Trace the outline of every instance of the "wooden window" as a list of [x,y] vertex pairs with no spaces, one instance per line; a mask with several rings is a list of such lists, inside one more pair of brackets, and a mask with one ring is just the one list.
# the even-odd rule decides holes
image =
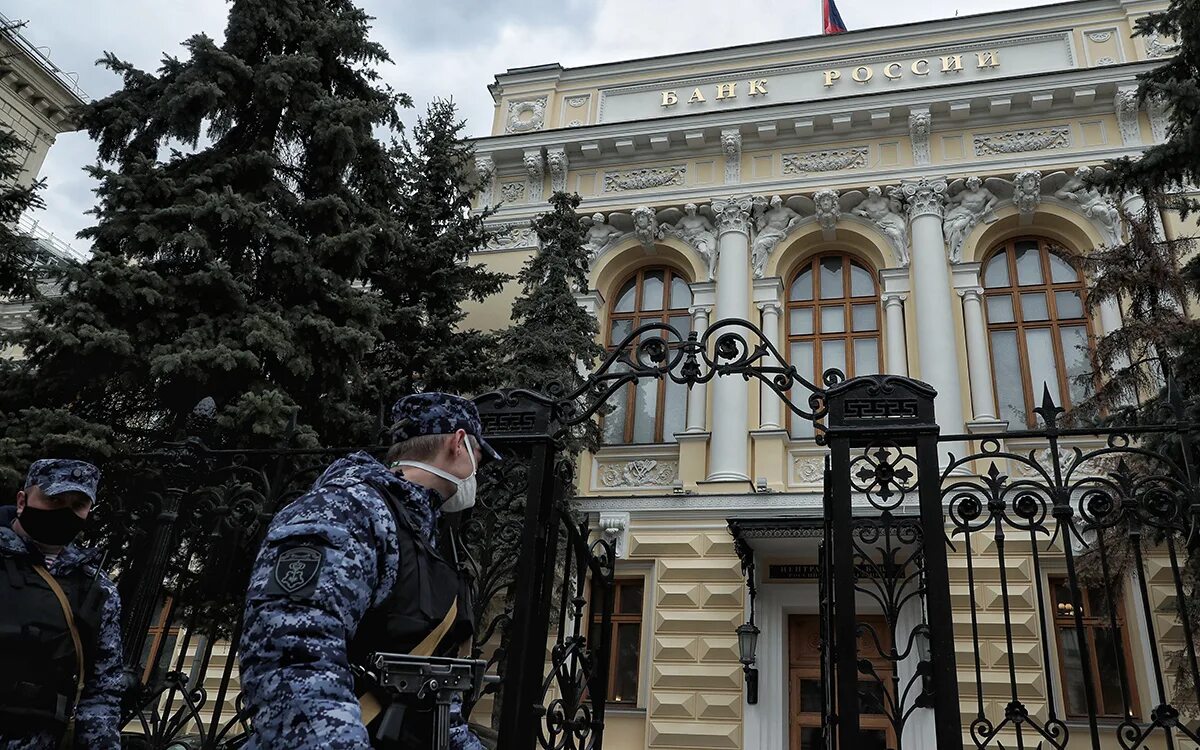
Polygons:
[[[788,290],[787,340],[789,361],[803,377],[818,385],[825,370],[836,367],[849,377],[879,373],[881,357],[880,337],[881,315],[876,275],[851,256],[840,253],[825,253],[806,260],[796,271]],[[813,425],[806,420],[793,419],[792,432],[795,437],[812,437]],[[791,398],[798,404],[807,404],[808,391],[799,386]]]
[[[685,339],[690,331],[692,295],[688,281],[678,272],[665,266],[640,269],[622,284],[610,307],[606,344],[610,352],[638,327],[650,323],[663,323],[671,326]],[[603,437],[606,444],[645,444],[673,442],[675,433],[683,431],[686,425],[687,387],[665,378],[646,378],[622,388],[610,401],[616,408],[603,418]],[[663,332],[652,332],[647,338],[664,338]],[[628,355],[632,361],[636,358],[634,341]],[[668,341],[674,348],[682,342]]]
[[1058,646],[1060,671],[1068,716],[1085,717],[1089,715],[1085,683],[1089,675],[1083,664],[1083,652],[1087,653],[1091,680],[1095,691],[1097,717],[1124,718],[1127,708],[1134,716],[1138,714],[1128,631],[1124,621],[1124,610],[1120,596],[1110,597],[1108,590],[1102,587],[1089,587],[1081,591],[1083,634],[1082,643],[1076,626],[1074,607],[1067,579],[1051,579],[1055,610],[1055,633]]
[[[611,619],[611,642],[609,668],[609,693],[606,700],[610,703],[634,706],[638,702],[642,635],[642,620],[645,578],[615,579],[614,604]],[[589,639],[592,643],[599,644],[601,620],[599,612],[593,612]]]
[[148,629],[140,662],[143,666],[142,683],[149,685],[163,678],[170,667],[179,635],[179,626],[174,622],[173,613],[174,605],[172,597],[166,595],[160,603]]
[[1086,398],[1091,386],[1077,381],[1090,371],[1091,328],[1086,313],[1086,291],[1082,276],[1073,263],[1060,250],[1043,239],[1025,238],[1008,241],[995,250],[983,266],[983,284],[998,415],[1016,425],[1037,426],[1034,408],[1040,405],[1044,386],[1048,388],[1056,403],[1065,408]]

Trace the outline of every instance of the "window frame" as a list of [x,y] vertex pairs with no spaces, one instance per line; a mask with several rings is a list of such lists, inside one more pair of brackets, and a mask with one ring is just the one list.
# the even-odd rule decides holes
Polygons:
[[[1089,356],[1094,351],[1096,343],[1094,328],[1088,309],[1087,279],[1076,258],[1067,248],[1044,237],[1026,235],[1011,238],[997,244],[989,251],[980,267],[980,286],[983,290],[983,308],[993,386],[993,398],[998,418],[1006,419],[1000,399],[1000,378],[995,371],[995,352],[992,344],[993,334],[998,331],[1014,331],[1021,372],[1026,427],[1037,427],[1037,417],[1034,409],[1041,405],[1041,393],[1034,393],[1028,348],[1025,332],[1032,330],[1050,330],[1058,382],[1059,406],[1069,410],[1073,405],[1071,394],[1071,379],[1068,374],[1061,330],[1081,325],[1085,326]],[[1022,285],[1017,275],[1016,247],[1021,242],[1037,242],[1042,283]],[[1047,314],[1047,320],[1025,321],[1020,295],[1029,293],[1045,294]],[[1007,285],[1002,287],[986,287],[984,275],[990,263],[1002,252],[1006,253]],[[1056,293],[1078,291],[1082,314],[1076,318],[1059,318]],[[989,310],[989,298],[1008,296],[1012,307],[1013,322],[992,322]],[[1049,257],[1052,253],[1076,270],[1077,278],[1074,282],[1054,282]]]
[[[641,702],[643,670],[643,648],[646,634],[645,627],[646,597],[648,586],[647,576],[630,575],[613,578],[613,611],[610,616],[610,640],[607,693],[605,697],[606,706],[621,708],[638,708]],[[632,700],[614,700],[613,695],[616,684],[615,678],[619,660],[618,633],[620,624],[638,624],[636,671],[636,690]],[[638,586],[642,591],[638,613],[619,612],[621,589],[627,586]],[[589,615],[589,640],[594,638],[602,623],[602,615],[598,612],[592,611]]]
[[[1081,587],[1079,593],[1086,610],[1082,618],[1084,643],[1088,653],[1097,708],[1096,719],[1101,720],[1122,720],[1126,718],[1123,705],[1118,705],[1115,711],[1107,711],[1101,688],[1103,677],[1099,671],[1095,630],[1112,628],[1112,620],[1107,616],[1093,614],[1092,598],[1102,587]],[[1089,719],[1087,711],[1077,712],[1072,709],[1067,684],[1067,667],[1062,633],[1067,630],[1079,636],[1073,612],[1059,615],[1060,602],[1058,596],[1060,588],[1070,589],[1068,576],[1064,575],[1051,575],[1048,579],[1052,609],[1052,624],[1057,655],[1059,684],[1062,691],[1063,715],[1069,719]],[[1117,590],[1110,605],[1120,632],[1120,656],[1123,662],[1126,681],[1125,690],[1129,697],[1130,710],[1133,716],[1140,716],[1138,684],[1133,656],[1129,622],[1125,616],[1124,590]]]
[[146,657],[140,677],[140,685],[149,685],[152,677],[162,668],[164,673],[170,671],[171,663],[181,630],[180,626],[174,619],[175,600],[170,594],[163,596],[157,615],[148,627],[145,641]]
[[[691,304],[687,307],[671,307],[671,294],[674,279],[679,279],[690,288],[691,283],[683,272],[670,264],[642,266],[622,277],[620,282],[615,286],[616,292],[607,310],[607,323],[604,335],[604,347],[607,355],[612,353],[619,342],[613,339],[614,323],[623,320],[631,321],[631,332],[640,326],[638,321],[655,322],[670,325],[671,318],[683,316],[688,317],[688,330],[679,332],[686,338],[691,329]],[[648,442],[635,442],[637,393],[638,383],[623,386],[625,402],[624,407],[624,424],[621,442],[601,443],[606,446],[657,445],[673,442],[673,436],[664,435],[668,378],[657,378],[656,383],[656,404],[652,440]],[[642,307],[646,273],[663,271],[663,307],[657,311],[644,311]],[[635,284],[634,309],[628,312],[617,312],[615,308],[621,297],[621,292],[633,280]],[[671,350],[677,349],[683,342],[667,342]],[[621,394],[619,389],[613,398],[619,398]],[[657,316],[657,321],[645,320]],[[603,424],[600,432],[603,439]],[[630,344],[636,347],[636,341]]]
[[[842,341],[845,346],[845,374],[847,378],[856,376],[854,344],[857,340],[873,339],[876,343],[876,374],[884,372],[884,326],[880,284],[877,271],[863,259],[848,251],[833,249],[814,253],[795,265],[788,275],[785,289],[783,350],[789,365],[794,364],[791,360],[793,344],[810,342],[813,346],[812,383],[820,385],[823,372],[823,341]],[[821,260],[838,256],[842,261],[842,297],[822,299],[820,292],[820,274]],[[843,308],[844,328],[842,332],[822,333],[821,328],[821,312],[823,308],[838,305]],[[874,330],[857,332],[853,330],[853,307],[866,304],[874,304],[875,326]],[[852,266],[857,266],[867,272],[872,284],[872,294],[868,296],[852,296]],[[812,334],[797,334],[792,331],[792,312],[799,309],[812,310]],[[812,273],[812,298],[808,300],[792,299],[792,291],[799,277],[806,269]],[[789,432],[795,440],[797,435],[791,432],[793,415],[789,412]]]

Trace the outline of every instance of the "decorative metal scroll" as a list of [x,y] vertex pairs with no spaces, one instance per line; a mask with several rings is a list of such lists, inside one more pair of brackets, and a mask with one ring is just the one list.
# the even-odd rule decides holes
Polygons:
[[[1044,426],[1036,431],[975,436],[981,442],[979,451],[951,459],[943,471],[943,493],[951,539],[963,566],[965,592],[969,602],[975,713],[968,725],[974,747],[1120,748],[1130,750],[1199,744],[1200,672],[1194,628],[1197,599],[1194,565],[1200,561],[1196,524],[1200,495],[1195,469],[1194,425],[1182,424],[1132,429],[1062,430],[1058,419],[1063,412],[1046,391],[1037,412]],[[1148,660],[1140,675],[1123,652],[1122,638],[1145,644]],[[1069,641],[1084,646],[1070,652],[1072,684],[1065,684],[1063,645]],[[1179,640],[1164,644],[1163,622],[1171,622]],[[1016,439],[1033,445],[1020,451],[1004,448]],[[1053,589],[1050,580],[1061,577],[1063,584]],[[994,631],[998,615],[1002,637]]]

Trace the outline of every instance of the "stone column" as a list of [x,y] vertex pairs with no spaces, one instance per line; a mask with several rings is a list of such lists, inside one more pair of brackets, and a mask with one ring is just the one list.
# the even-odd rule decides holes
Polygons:
[[884,317],[883,326],[886,349],[885,354],[884,373],[908,376],[907,344],[904,305],[910,289],[909,271],[907,267],[880,270],[881,296]]
[[[707,390],[707,383],[698,383],[692,386],[688,394],[687,404],[686,433],[704,433],[706,428]],[[709,316],[712,309],[711,305],[695,304],[689,308],[692,321],[692,327],[698,337],[702,337],[709,324]]]
[[[749,309],[750,273],[749,240],[752,200],[748,195],[713,201],[712,206],[718,231],[718,276],[716,294],[716,316],[718,320],[727,318],[746,319]],[[714,381],[714,412],[708,481],[749,481],[748,466],[748,431],[749,383],[740,377],[717,377]]]
[[970,287],[958,290],[963,306],[964,325],[967,349],[973,419],[975,422],[995,420],[992,369],[988,351],[986,327],[982,307],[983,289],[979,287]]
[[[781,322],[784,289],[783,280],[779,277],[754,279],[753,286],[753,300],[757,309],[761,314],[761,328],[765,341],[785,355],[786,342],[782,341]],[[781,397],[766,383],[760,383],[760,409],[759,430],[783,430],[782,407]],[[764,366],[779,366],[783,363],[774,357],[768,356],[761,361]]]
[[[942,227],[947,184],[943,178],[922,178],[902,183],[902,190],[906,200],[911,224],[912,262],[912,277],[916,286],[913,293],[917,331],[920,379],[932,385],[937,390],[936,417],[943,433],[962,433],[965,429],[962,402],[962,387],[957,356],[958,349],[954,323],[955,312]],[[963,455],[960,449],[953,452]]]

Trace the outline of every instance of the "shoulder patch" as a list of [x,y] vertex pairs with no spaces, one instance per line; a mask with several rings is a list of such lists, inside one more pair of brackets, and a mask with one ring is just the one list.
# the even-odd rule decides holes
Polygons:
[[287,547],[281,551],[273,567],[266,593],[296,597],[309,597],[315,591],[323,565],[325,548],[312,543],[300,543]]

